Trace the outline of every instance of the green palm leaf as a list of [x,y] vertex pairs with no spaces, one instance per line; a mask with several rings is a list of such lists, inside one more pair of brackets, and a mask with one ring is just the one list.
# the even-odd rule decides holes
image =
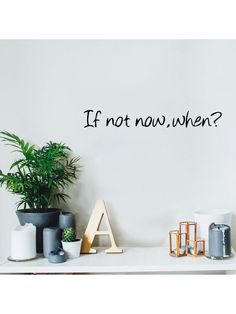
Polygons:
[[77,177],[81,167],[78,165],[79,157],[70,158],[71,149],[63,143],[55,143],[51,141],[41,148],[37,148],[14,134],[3,130],[0,134],[0,140],[14,148],[13,152],[17,151],[21,153],[23,157],[13,162],[10,167],[9,172],[4,174],[0,169],[0,184],[1,186],[5,185],[6,189],[11,192],[20,196],[20,200],[18,203],[18,208],[22,206],[26,208],[27,206],[33,209],[44,209],[53,205],[54,202],[60,203],[61,201],[66,202],[66,200],[69,196],[62,191],[70,184],[72,184]]

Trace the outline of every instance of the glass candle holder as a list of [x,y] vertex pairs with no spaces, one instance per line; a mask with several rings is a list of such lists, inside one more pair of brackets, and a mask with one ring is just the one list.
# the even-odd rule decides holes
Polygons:
[[171,230],[169,233],[169,255],[172,256],[177,257],[186,256],[187,252],[187,235],[186,233],[182,233],[178,230]]

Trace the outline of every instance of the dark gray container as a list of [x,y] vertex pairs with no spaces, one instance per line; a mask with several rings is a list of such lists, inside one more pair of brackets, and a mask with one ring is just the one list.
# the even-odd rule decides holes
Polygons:
[[32,212],[31,210],[27,209],[21,210],[17,210],[16,213],[17,216],[21,225],[25,225],[27,223],[31,223],[36,226],[36,247],[37,253],[42,253],[43,251],[43,229],[46,227],[58,227],[60,210],[55,208],[48,208],[43,212]]
[[61,212],[59,216],[59,228],[63,230],[64,229],[70,227],[74,228],[74,230],[76,225],[75,220],[75,215],[73,213],[69,212]]
[[231,256],[231,231],[230,226],[223,224],[218,224],[212,223],[209,227],[209,257],[213,258],[214,259],[221,259],[226,258]]
[[61,247],[61,231],[59,228],[55,227],[51,227],[49,228],[44,228],[43,231],[43,252],[44,256],[48,258],[50,252],[53,251],[54,251]]

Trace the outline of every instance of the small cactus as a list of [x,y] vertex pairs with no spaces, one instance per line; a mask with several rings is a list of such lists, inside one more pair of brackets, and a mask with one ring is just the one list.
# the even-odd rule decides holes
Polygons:
[[71,227],[68,227],[64,229],[63,232],[63,241],[66,242],[72,242],[76,240],[76,234],[75,229]]

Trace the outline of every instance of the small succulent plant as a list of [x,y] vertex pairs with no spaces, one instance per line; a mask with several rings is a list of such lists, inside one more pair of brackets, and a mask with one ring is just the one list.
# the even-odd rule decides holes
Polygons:
[[71,227],[68,227],[64,229],[63,232],[63,241],[66,242],[72,242],[76,240],[76,233],[75,229]]

